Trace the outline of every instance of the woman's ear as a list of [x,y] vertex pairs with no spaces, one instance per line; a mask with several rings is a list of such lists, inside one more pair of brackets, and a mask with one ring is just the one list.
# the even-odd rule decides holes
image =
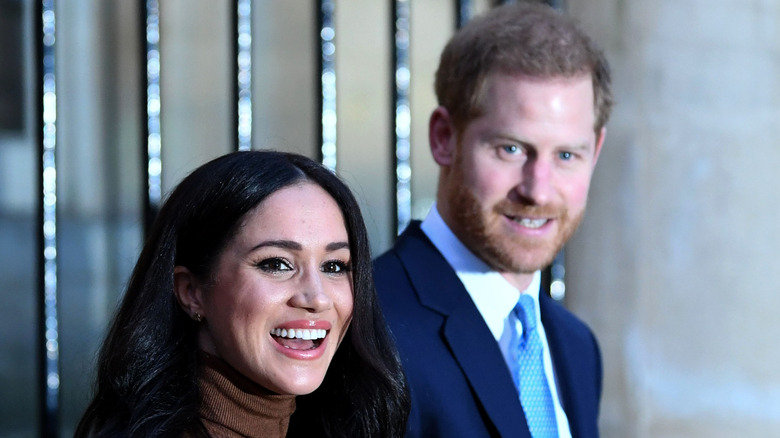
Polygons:
[[434,161],[440,166],[449,166],[453,163],[457,139],[457,133],[451,117],[447,109],[442,106],[438,106],[432,113],[429,120],[429,143]]
[[174,291],[176,298],[184,312],[194,320],[200,322],[207,316],[202,301],[202,290],[199,286],[196,278],[186,267],[180,266],[175,266],[173,274],[174,276]]

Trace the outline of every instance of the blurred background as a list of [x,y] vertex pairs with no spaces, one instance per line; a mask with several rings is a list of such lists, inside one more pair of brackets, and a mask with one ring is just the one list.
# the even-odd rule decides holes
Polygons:
[[[459,22],[494,5],[495,1],[411,0],[256,0],[250,1],[176,0],[144,1],[60,0],[0,0],[0,437],[71,436],[90,395],[95,354],[142,244],[146,215],[165,194],[196,166],[249,142],[252,147],[293,151],[328,161],[351,186],[362,204],[375,255],[388,248],[406,219],[423,217],[433,201],[437,171],[427,148],[427,118],[435,105],[432,84],[439,53]],[[772,280],[780,270],[780,172],[780,0],[568,0],[553,3],[577,18],[605,50],[612,65],[617,103],[594,179],[586,219],[565,253],[566,293],[561,302],[591,324],[601,343],[606,373],[600,428],[604,437],[780,437],[780,352],[778,347],[780,295]],[[240,101],[252,100],[251,113],[237,114],[237,82],[247,87]],[[57,418],[53,432],[45,428],[46,418]],[[41,406],[56,406],[56,414],[42,412]]]

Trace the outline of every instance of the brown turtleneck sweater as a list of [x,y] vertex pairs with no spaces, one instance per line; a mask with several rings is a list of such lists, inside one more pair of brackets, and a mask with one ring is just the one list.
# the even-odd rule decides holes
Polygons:
[[211,436],[215,438],[253,437],[262,438],[285,438],[290,418],[295,409],[295,396],[274,394],[241,374],[221,359],[204,353],[201,357],[204,365],[199,381],[202,398],[200,413],[201,421]]

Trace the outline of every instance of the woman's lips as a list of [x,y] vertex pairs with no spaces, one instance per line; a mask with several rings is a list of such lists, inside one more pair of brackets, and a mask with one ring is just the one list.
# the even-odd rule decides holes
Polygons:
[[289,357],[296,359],[315,359],[321,356],[324,351],[327,337],[330,331],[331,325],[328,321],[316,321],[300,320],[298,321],[292,321],[281,325],[271,330],[270,334],[274,340],[279,351]]
[[277,328],[271,331],[271,334],[277,342],[287,348],[298,350],[309,350],[317,347],[327,335],[327,331],[323,329],[285,329]]

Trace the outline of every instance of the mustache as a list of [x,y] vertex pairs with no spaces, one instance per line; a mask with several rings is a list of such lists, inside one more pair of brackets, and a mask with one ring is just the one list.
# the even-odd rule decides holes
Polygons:
[[497,214],[514,217],[556,218],[564,216],[566,212],[565,208],[557,205],[524,205],[504,199],[495,205],[493,209]]

